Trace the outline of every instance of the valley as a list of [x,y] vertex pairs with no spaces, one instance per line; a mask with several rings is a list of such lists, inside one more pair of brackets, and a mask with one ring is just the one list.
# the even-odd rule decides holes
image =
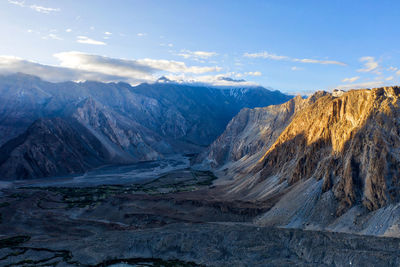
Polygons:
[[211,172],[199,171],[183,168],[164,173],[155,179],[120,185],[99,185],[76,183],[61,184],[56,182],[47,185],[42,183],[25,184],[21,183],[2,189],[0,209],[1,218],[0,229],[0,266],[186,266],[242,266],[244,261],[251,265],[285,266],[292,264],[305,266],[326,265],[346,265],[350,264],[372,266],[388,263],[395,265],[399,264],[398,239],[285,228],[262,226],[255,224],[253,220],[270,209],[269,204],[221,199],[220,193],[212,184],[216,178]]
[[181,172],[190,168],[190,156],[178,154],[174,155],[168,156],[166,158],[152,161],[146,161],[137,163],[121,165],[108,165],[88,171],[83,174],[71,175],[63,177],[61,176],[38,179],[20,180],[8,184],[10,187],[11,185],[18,187],[34,186],[39,187],[66,187],[70,186],[77,187],[83,187],[112,184],[113,185],[121,185],[135,183],[145,183],[168,175],[174,171]]
[[128,1],[28,0],[0,0],[0,217],[0,267],[332,267],[399,267],[400,263],[400,36],[399,18],[400,1],[309,1],[252,0],[238,1],[132,0]]
[[[28,103],[40,115],[37,119],[23,108],[12,104],[33,122],[20,134],[9,138],[0,148],[0,266],[227,266],[286,265],[324,266],[400,264],[398,248],[400,216],[397,188],[399,134],[400,88],[394,87],[354,90],[337,94],[320,91],[308,97],[292,97],[260,88],[234,89],[195,87],[175,84],[143,84],[134,88],[124,84],[76,83],[68,84],[87,91],[87,98],[81,99],[70,90],[64,91],[62,84],[51,84],[30,76],[19,75],[7,77],[4,81],[34,82],[54,95],[50,99],[51,105],[24,99],[9,97],[7,101]],[[3,122],[11,120],[20,121],[10,109],[4,108]],[[112,100],[92,91],[113,94]],[[70,99],[67,108],[62,105],[66,98]],[[9,93],[3,91],[3,101]],[[280,102],[273,105],[261,103]],[[176,100],[179,104],[170,106]]]

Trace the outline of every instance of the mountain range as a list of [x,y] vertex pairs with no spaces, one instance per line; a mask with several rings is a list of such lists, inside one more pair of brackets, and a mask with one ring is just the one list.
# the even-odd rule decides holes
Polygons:
[[[400,86],[332,92],[318,91],[306,98],[301,96],[294,97],[260,87],[234,88],[181,84],[162,79],[155,83],[133,86],[123,83],[78,82],[50,83],[33,76],[17,74],[0,77],[0,181],[2,197],[0,227],[8,239],[23,236],[29,247],[48,252],[55,248],[65,249],[72,257],[62,260],[77,265],[98,265],[110,258],[119,262],[159,258],[164,260],[173,258],[213,266],[242,264],[287,266],[291,264],[310,265],[390,265],[397,266],[400,259],[397,246],[400,235]],[[3,259],[18,265],[31,260],[31,252],[26,251],[19,255],[19,248],[10,243]],[[54,256],[43,257],[38,263],[53,261]],[[214,245],[211,251],[207,245],[211,240]]]
[[0,76],[0,169],[1,179],[21,179],[63,175],[73,173],[80,173],[96,167],[108,164],[120,164],[157,159],[173,153],[196,153],[201,151],[223,132],[228,121],[244,107],[252,108],[281,103],[293,98],[278,91],[273,91],[260,87],[236,88],[198,86],[179,84],[162,81],[151,84],[146,83],[134,86],[124,83],[78,82],[49,83],[36,77],[19,73],[14,75]]
[[212,170],[219,178],[207,193],[219,201],[236,201],[253,203],[264,211],[254,222],[259,225],[340,231],[389,236],[396,232],[400,219],[399,169],[400,163],[400,127],[398,119],[400,114],[400,87],[395,87],[329,92],[319,91],[306,98],[299,96],[294,97],[260,87],[240,88],[220,88],[177,84],[165,81],[152,84],[143,84],[133,87],[124,83],[75,82],[49,83],[32,76],[19,74],[0,77],[1,124],[0,171],[3,180],[24,179],[82,173],[97,167],[110,164],[122,164],[159,159],[169,154],[184,153],[200,153],[193,161],[195,168]]

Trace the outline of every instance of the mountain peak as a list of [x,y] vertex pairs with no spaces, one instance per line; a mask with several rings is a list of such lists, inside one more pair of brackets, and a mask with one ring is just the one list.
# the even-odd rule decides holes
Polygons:
[[156,83],[172,83],[175,82],[169,79],[165,76],[162,76],[156,80]]
[[246,80],[242,79],[236,79],[229,77],[220,77],[217,79],[223,81],[232,82],[239,83],[246,82]]

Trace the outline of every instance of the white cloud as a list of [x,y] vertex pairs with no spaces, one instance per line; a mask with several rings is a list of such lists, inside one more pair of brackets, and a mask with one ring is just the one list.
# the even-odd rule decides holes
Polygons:
[[263,74],[259,71],[254,71],[256,72],[245,72],[245,75],[252,76],[260,76]]
[[375,88],[380,87],[384,85],[384,82],[382,81],[370,81],[372,82],[367,82],[352,84],[339,85],[335,88],[342,89],[346,89],[344,90],[353,89],[358,89],[371,88]]
[[254,53],[245,53],[244,56],[250,58],[262,58],[276,60],[290,60],[290,58],[286,56],[282,56],[274,54],[269,53],[265,51],[264,52]]
[[42,13],[48,14],[52,12],[57,12],[61,10],[58,8],[53,8],[36,5],[27,5],[26,6],[25,1],[9,0],[7,1],[11,4],[13,4],[22,7],[27,7],[35,11]]
[[86,36],[77,36],[77,40],[75,40],[79,43],[95,45],[106,45],[106,43],[104,42],[95,40],[90,38]]
[[183,57],[186,59],[207,59],[211,57],[215,56],[218,54],[215,52],[199,51],[181,50],[181,54],[180,52],[178,55]]
[[300,59],[294,58],[293,61],[296,62],[308,63],[319,64],[324,64],[329,65],[327,64],[336,65],[346,66],[346,64],[338,61],[328,60],[322,60],[310,59],[304,58],[306,59]]
[[112,35],[112,33],[107,31],[103,33],[106,35]]
[[352,83],[359,79],[361,78],[358,76],[354,76],[356,77],[346,78],[345,78],[341,81],[344,82]]
[[48,40],[47,39],[59,40],[63,40],[62,38],[57,35],[53,33],[51,33],[47,35],[42,37],[42,39]]
[[222,70],[222,68],[217,66],[211,67],[196,66],[192,66],[188,67],[184,62],[169,60],[161,60],[151,59],[145,58],[147,59],[142,59],[136,60],[141,64],[149,66],[155,69],[167,71],[175,73],[183,72],[184,73],[189,73],[200,74],[210,72],[218,72]]
[[74,70],[54,66],[44,65],[34,62],[11,56],[0,56],[0,74],[9,74],[21,72],[26,74],[33,75],[37,76],[48,81],[54,82],[58,82],[72,80],[89,79],[97,79],[96,74],[92,74],[80,71],[79,72]]
[[265,51],[264,52],[254,53],[246,53],[242,56],[252,58],[261,58],[275,60],[281,60],[297,62],[306,63],[320,64],[324,64],[337,65],[346,66],[346,64],[342,62],[330,60],[322,60],[303,58],[304,59],[297,58],[293,58],[286,56],[278,55],[270,53],[269,53]]
[[142,37],[148,35],[145,33],[137,33],[138,38],[139,37]]
[[24,1],[8,0],[9,3],[12,4],[22,7],[25,7],[25,5]]
[[[0,56],[0,73],[15,73],[20,72],[37,76],[49,81],[56,82],[72,80],[75,81],[92,80],[106,82],[116,82],[123,81],[132,84],[136,84],[144,82],[152,82],[157,80],[157,78],[163,75],[182,76],[189,75],[187,79],[206,81],[208,77],[213,77],[213,75],[201,75],[210,72],[214,72],[222,70],[218,67],[188,66],[184,62],[164,60],[148,59],[128,60],[88,54],[77,52],[62,52],[54,55],[60,62],[58,66],[49,66],[15,57],[5,56]],[[226,84],[229,82],[238,82],[219,79],[219,84]],[[209,81],[216,81],[223,75],[218,75]]]
[[175,46],[171,43],[165,44],[167,43],[161,43],[160,46],[167,47],[172,47]]
[[144,65],[135,60],[131,60],[117,59],[101,56],[88,54],[77,52],[61,52],[53,55],[60,61],[60,66],[72,69],[98,73],[107,75],[125,77],[141,77],[146,80],[151,80],[153,77],[150,75],[156,70],[149,66]]
[[[116,75],[105,73],[97,72],[95,68],[91,68],[95,71],[89,71],[84,68],[73,68],[58,66],[53,66],[45,65],[15,57],[9,56],[0,56],[0,74],[24,73],[27,74],[37,76],[45,80],[53,82],[72,81],[80,81],[91,80],[105,82],[117,82],[121,81],[136,84],[144,82],[154,81],[156,77],[151,75],[151,72],[138,68],[135,76],[130,75],[134,72],[126,73],[128,72],[118,73]],[[100,67],[97,68],[101,70]]]
[[290,68],[292,69],[290,70],[295,71],[299,71],[304,69],[305,68],[294,66]]
[[201,74],[209,72],[218,72],[222,68],[218,67],[188,66],[183,62],[166,60],[152,59],[147,58],[134,60],[119,59],[102,56],[86,54],[84,53],[71,51],[73,52],[64,52],[53,55],[60,60],[60,65],[63,67],[82,70],[86,71],[125,77],[136,77],[140,76],[150,80],[152,79],[151,74],[161,71],[172,73],[186,73]]
[[385,79],[386,81],[390,81],[394,79],[394,77],[392,76],[390,76]]
[[48,14],[52,12],[57,12],[61,10],[58,8],[52,8],[46,7],[35,5],[31,5],[30,8],[38,12]]
[[400,75],[400,71],[399,69],[396,73],[396,75]]
[[364,64],[364,68],[359,69],[356,71],[361,72],[373,72],[377,74],[379,74],[379,72],[377,69],[379,65],[378,62],[376,62],[374,57],[366,56],[367,57],[362,57],[360,58],[360,62],[365,62]]
[[233,72],[226,74],[223,75],[226,76],[234,76],[236,78],[241,78],[245,76],[260,76],[263,74],[259,71],[250,72],[252,71],[248,72],[240,73]]
[[193,76],[184,74],[176,75],[165,75],[170,80],[179,83],[205,84],[209,85],[218,86],[227,86],[231,87],[246,86],[258,86],[258,84],[253,82],[242,80],[238,80],[231,78],[233,73],[224,73],[226,74],[209,75]]
[[69,33],[72,32],[72,29],[68,28],[69,29],[64,30]]
[[389,66],[391,67],[387,68],[387,71],[391,71],[395,72],[399,70],[398,69],[397,67]]

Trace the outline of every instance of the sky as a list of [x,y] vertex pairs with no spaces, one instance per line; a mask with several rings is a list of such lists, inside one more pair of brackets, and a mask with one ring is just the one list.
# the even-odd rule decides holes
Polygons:
[[400,25],[398,17],[400,2],[363,0],[341,1],[289,1],[281,0],[271,1],[205,0],[199,1],[179,0],[137,0],[0,0],[0,73],[25,72],[53,82],[68,80],[78,81],[93,80],[108,82],[121,81],[136,84],[143,82],[153,82],[163,75],[172,81],[232,86],[258,85],[294,94],[308,94],[317,90],[368,88],[400,84]]

